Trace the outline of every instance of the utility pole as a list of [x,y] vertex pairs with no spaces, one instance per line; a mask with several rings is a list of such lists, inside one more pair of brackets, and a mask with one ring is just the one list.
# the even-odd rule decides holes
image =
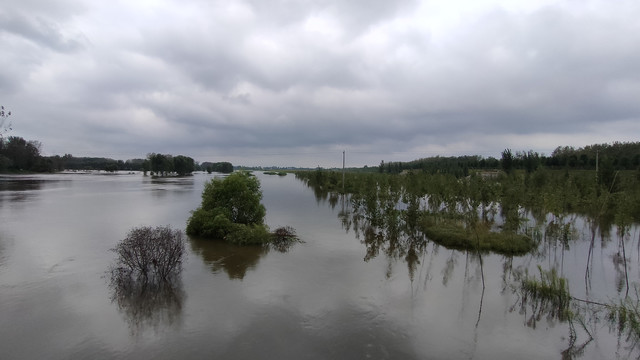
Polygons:
[[596,150],[596,185],[598,182],[598,160],[599,150]]
[[342,181],[343,193],[344,195],[345,183],[345,150],[343,150],[343,160],[342,177]]

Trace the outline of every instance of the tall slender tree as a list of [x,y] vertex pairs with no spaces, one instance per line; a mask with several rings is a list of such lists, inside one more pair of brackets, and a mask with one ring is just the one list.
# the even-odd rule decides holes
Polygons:
[[0,139],[9,131],[11,130],[11,123],[7,121],[11,113],[9,110],[5,111],[5,107],[4,106],[0,106]]
[[501,164],[503,169],[506,173],[510,173],[512,171],[513,167],[513,162],[514,158],[511,149],[506,148],[502,153]]

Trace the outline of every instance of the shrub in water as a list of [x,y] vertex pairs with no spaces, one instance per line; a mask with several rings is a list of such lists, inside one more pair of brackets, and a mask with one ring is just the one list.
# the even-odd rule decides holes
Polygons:
[[112,281],[119,282],[135,279],[151,280],[166,280],[181,271],[182,259],[185,249],[182,233],[178,230],[172,230],[168,225],[154,228],[146,226],[132,229],[124,240],[120,241],[113,250],[118,256],[115,264],[112,268]]

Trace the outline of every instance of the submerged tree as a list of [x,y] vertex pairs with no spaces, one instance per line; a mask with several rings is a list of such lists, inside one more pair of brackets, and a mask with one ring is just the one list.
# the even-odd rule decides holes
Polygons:
[[180,272],[185,248],[182,233],[178,230],[173,230],[168,226],[163,226],[152,228],[147,226],[132,229],[124,240],[123,240],[112,250],[119,256],[111,269],[112,281],[120,282],[133,280],[147,282],[167,281]]
[[155,327],[161,323],[171,324],[176,323],[180,316],[184,295],[179,275],[182,269],[182,260],[185,248],[182,232],[178,230],[173,230],[168,226],[153,227],[141,227],[132,229],[124,240],[120,241],[113,250],[117,255],[117,259],[110,269],[110,278],[111,300],[117,304],[120,311],[124,314],[132,332],[136,334],[148,327]]

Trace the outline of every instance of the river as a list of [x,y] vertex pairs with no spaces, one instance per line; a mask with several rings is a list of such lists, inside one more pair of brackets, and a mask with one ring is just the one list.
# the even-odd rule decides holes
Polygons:
[[[112,249],[133,227],[167,225],[183,230],[191,211],[198,207],[204,182],[216,175],[200,174],[183,178],[159,178],[125,173],[116,175],[98,174],[64,174],[0,177],[0,359],[202,359],[559,359],[571,343],[569,325],[550,316],[531,320],[530,308],[521,306],[519,294],[513,287],[513,271],[527,269],[534,275],[539,264],[546,269],[555,267],[569,282],[573,296],[600,301],[619,298],[625,292],[619,260],[619,243],[615,233],[596,239],[586,279],[590,234],[587,223],[577,216],[572,220],[578,239],[565,246],[543,246],[534,254],[511,258],[499,255],[477,255],[428,244],[407,254],[383,250],[371,257],[361,235],[341,223],[339,214],[350,206],[321,199],[292,175],[282,177],[257,174],[263,188],[266,222],[270,227],[293,226],[302,241],[284,252],[258,247],[241,248],[188,238],[186,258],[179,282],[146,298],[118,298],[109,284],[107,270],[114,260]],[[574,349],[587,340],[585,331],[594,332],[594,338],[572,355],[577,358],[593,359],[637,357],[637,349],[627,350],[603,320],[578,329]],[[626,243],[627,276],[633,284],[638,278],[638,227],[633,227]]]

